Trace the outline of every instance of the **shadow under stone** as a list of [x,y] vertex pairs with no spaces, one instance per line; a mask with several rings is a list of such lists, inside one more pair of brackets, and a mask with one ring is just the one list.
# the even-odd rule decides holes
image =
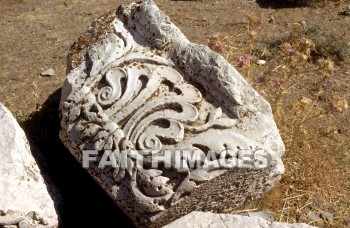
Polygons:
[[58,115],[59,104],[61,93],[61,88],[49,96],[43,105],[40,111],[33,113],[27,121],[21,123],[32,145],[32,148],[37,148],[40,150],[34,150],[33,155],[37,161],[46,182],[52,182],[58,192],[58,197],[51,191],[59,217],[60,222],[59,227],[135,227],[125,214],[115,205],[109,197],[75,159],[62,143],[59,138],[60,123]]

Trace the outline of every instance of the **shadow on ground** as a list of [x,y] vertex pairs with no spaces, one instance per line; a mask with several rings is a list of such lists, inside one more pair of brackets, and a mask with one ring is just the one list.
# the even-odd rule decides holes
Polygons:
[[59,137],[60,123],[59,124],[58,110],[61,91],[60,89],[48,97],[43,105],[41,110],[35,113],[26,121],[21,124],[32,144],[39,149],[34,155],[42,172],[46,174],[55,186],[60,196],[56,197],[55,204],[59,214],[60,220],[60,227],[134,227],[132,223],[127,217],[112,201],[98,185],[94,181],[69,152],[60,141]]
[[262,8],[267,8],[276,9],[287,8],[306,7],[309,5],[310,1],[308,0],[268,0],[256,0],[256,3]]

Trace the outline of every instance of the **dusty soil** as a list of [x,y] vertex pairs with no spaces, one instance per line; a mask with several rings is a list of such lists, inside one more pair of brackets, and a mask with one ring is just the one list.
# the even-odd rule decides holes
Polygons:
[[[96,210],[95,206],[113,209],[113,205],[106,206],[108,199],[89,204],[85,202],[83,196],[76,200],[73,195],[69,193],[64,179],[58,173],[63,164],[55,164],[59,162],[75,163],[69,158],[61,159],[57,149],[63,149],[58,140],[42,140],[43,130],[48,138],[58,131],[56,110],[42,111],[35,113],[44,104],[52,104],[49,97],[53,98],[56,109],[59,97],[58,89],[62,86],[65,79],[66,63],[66,57],[69,47],[94,19],[103,13],[129,1],[109,1],[105,0],[93,1],[73,0],[69,1],[57,0],[53,1],[23,0],[0,0],[1,4],[0,13],[0,48],[1,52],[0,59],[1,64],[0,81],[0,101],[6,105],[26,127],[28,135],[35,141],[42,142],[41,148],[50,151],[54,146],[57,153],[49,158],[48,163],[53,166],[54,181],[61,188],[66,197],[69,206],[62,206],[67,210],[65,218],[73,219],[74,210],[82,210],[86,212]],[[349,1],[328,2],[324,5],[311,7],[283,7],[263,1],[208,0],[200,1],[180,1],[156,0],[157,4],[184,33],[192,42],[207,44],[207,37],[215,33],[229,34],[234,37],[233,46],[243,41],[247,22],[246,15],[253,12],[263,20],[264,26],[260,33],[264,39],[273,38],[286,32],[294,22],[302,22],[308,24],[317,24],[326,32],[341,36],[345,41],[350,42],[350,17],[337,14],[350,3]],[[325,188],[331,192],[334,187],[339,200],[343,199],[341,219],[340,226],[345,226],[350,223],[343,220],[349,216],[350,206],[349,194],[350,186],[349,163],[345,163],[345,168],[338,172],[342,172],[342,179],[326,178],[330,183],[325,187],[320,183],[302,183],[312,185],[316,188]],[[341,64],[337,69],[334,86],[330,88],[349,99],[348,85],[350,85],[350,69],[349,64]],[[261,203],[262,207],[276,211],[276,207],[283,209],[283,201],[286,188],[279,188],[268,196],[269,200]],[[76,175],[72,177],[67,177],[72,187],[83,191],[83,188],[93,188],[92,193],[102,197],[100,190],[94,189],[93,184],[84,184],[89,178],[83,174]],[[41,77],[40,72],[52,67],[56,72],[55,76],[49,77]],[[341,126],[349,126],[348,115],[337,124]],[[73,172],[81,172],[74,169],[67,169],[62,175],[69,175]],[[317,150],[321,148],[329,142],[323,141],[315,146]],[[294,155],[290,155],[285,159],[295,163]],[[115,224],[121,221],[129,223],[121,214],[123,218],[117,219]],[[46,126],[35,127],[34,131],[31,125],[46,124]],[[114,216],[115,211],[108,211],[107,216]],[[272,15],[274,19],[273,23],[266,22]],[[77,184],[73,178],[83,178]],[[334,158],[333,168],[339,165]],[[323,156],[323,161],[328,160],[330,156]],[[54,116],[49,118],[41,116],[50,114]],[[102,220],[95,220],[100,224],[104,224]],[[321,162],[317,159],[308,163]],[[345,140],[347,149],[350,142]],[[290,221],[297,221],[297,218],[291,218]],[[101,209],[100,216],[106,212]],[[50,132],[50,127],[56,129]],[[86,214],[93,217],[93,213]],[[328,223],[324,226],[333,226]],[[327,166],[321,166],[323,170]]]
[[[0,100],[13,111],[23,115],[32,113],[36,108],[36,103],[42,104],[55,90],[61,87],[65,77],[66,59],[67,50],[74,41],[96,17],[109,10],[129,1],[110,1],[102,0],[97,2],[77,0],[67,1],[33,1],[19,0],[13,1],[1,0],[0,19],[1,26],[0,43],[1,57],[0,92]],[[205,44],[208,36],[218,32],[229,34],[240,34],[246,21],[245,15],[251,11],[261,15],[266,21],[269,16],[275,17],[275,23],[267,27],[265,32],[271,35],[285,31],[288,23],[300,21],[319,24],[327,30],[340,34],[349,40],[350,35],[348,30],[350,21],[350,17],[344,17],[336,15],[345,4],[331,4],[323,8],[288,8],[276,9],[270,8],[263,4],[258,4],[254,1],[173,1],[161,0],[156,2],[160,8],[169,15],[171,19],[184,33],[191,41]],[[57,74],[53,77],[40,77],[40,72],[49,68],[54,68]],[[32,93],[38,93],[38,100]]]

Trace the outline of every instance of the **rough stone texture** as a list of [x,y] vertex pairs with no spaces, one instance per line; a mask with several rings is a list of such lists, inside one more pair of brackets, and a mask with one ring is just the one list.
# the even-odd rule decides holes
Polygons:
[[58,218],[55,211],[54,204],[48,192],[42,176],[34,158],[31,153],[30,147],[24,132],[20,127],[16,120],[10,112],[4,105],[0,103],[0,197],[0,227],[7,225],[9,226],[13,225],[23,227],[23,224],[27,223],[32,227],[36,225],[48,226],[53,227],[58,225]]
[[[96,162],[91,162],[88,171],[117,204],[139,226],[162,226],[194,210],[208,210],[216,212],[227,212],[257,198],[278,183],[284,168],[281,158],[284,152],[284,146],[273,119],[270,105],[251,88],[237,71],[219,55],[213,52],[208,47],[190,43],[177,27],[171,23],[168,17],[162,13],[151,0],[120,7],[107,13],[96,20],[71,48],[68,58],[67,79],[62,90],[60,109],[62,131],[60,133],[61,140],[80,163],[83,158],[83,151],[92,150],[98,153]],[[248,150],[254,152],[253,159],[258,160],[257,156],[266,158],[269,162],[266,167],[243,167],[238,165],[230,167],[217,167],[210,161],[207,166],[183,167],[174,167],[174,162],[180,155],[179,150],[196,150],[206,157],[213,150],[215,158],[219,158],[221,150],[230,150],[236,152],[224,159],[243,161],[242,152]],[[155,168],[151,166],[149,155],[141,167],[139,163],[143,157],[139,150],[154,150],[159,158],[167,151],[171,151],[171,162]],[[114,167],[98,168],[99,161],[104,160],[110,151],[117,158]],[[123,161],[120,157],[123,151],[127,151],[127,168],[122,167]]]
[[291,224],[285,223],[268,221],[260,217],[252,216],[253,217],[246,216],[227,214],[216,214],[208,212],[201,212],[195,211],[163,227],[164,228],[194,228],[198,227],[205,228],[258,228],[310,228],[315,227],[302,223]]

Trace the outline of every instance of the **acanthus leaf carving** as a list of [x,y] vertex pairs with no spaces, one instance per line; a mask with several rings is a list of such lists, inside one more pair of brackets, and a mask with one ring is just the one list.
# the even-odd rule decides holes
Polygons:
[[[226,62],[221,66],[220,58],[201,47],[197,49],[167,21],[163,14],[158,15],[151,1],[141,2],[139,9],[136,3],[118,10],[119,19],[115,19],[111,24],[112,28],[85,53],[84,61],[69,73],[67,81],[70,86],[63,91],[61,105],[62,139],[78,160],[82,160],[84,150],[98,150],[96,165],[90,171],[94,176],[103,175],[98,181],[109,183],[108,191],[113,192],[115,198],[118,198],[118,190],[123,189],[125,195],[120,204],[127,208],[131,201],[135,210],[153,215],[178,203],[180,199],[192,192],[197,187],[213,178],[212,172],[218,171],[224,172],[231,167],[217,167],[214,161],[209,161],[205,167],[192,166],[186,161],[184,167],[174,168],[161,163],[156,169],[148,159],[165,157],[165,151],[171,151],[171,162],[179,156],[179,150],[199,151],[200,156],[218,158],[223,150],[241,151],[239,147],[250,148],[265,145],[253,137],[255,130],[239,128],[246,121],[238,113],[240,106],[247,108],[247,101],[238,92],[241,85],[251,98],[255,93],[241,78],[231,78],[232,70]],[[97,164],[101,159],[105,160],[112,155],[116,159],[109,171],[100,171]],[[178,57],[183,50],[186,58],[181,63]],[[173,38],[173,48],[170,52],[167,48]],[[197,53],[196,58],[189,59],[193,50]],[[152,151],[152,156],[143,154],[144,151]],[[234,154],[227,157],[234,160],[238,155]],[[202,68],[195,73],[197,65]],[[160,27],[158,20],[163,21]],[[269,137],[265,131],[264,137]],[[198,64],[203,60],[204,65]],[[266,102],[259,100],[262,105]],[[182,43],[175,40],[181,39]],[[257,113],[262,116],[266,114]]]
[[[185,178],[174,197],[174,186],[167,186],[169,178],[162,175],[163,171],[153,169],[147,170],[137,166],[139,155],[134,151],[146,149],[161,152],[165,143],[167,148],[171,145],[176,145],[186,139],[186,130],[194,134],[198,134],[212,128],[231,128],[236,121],[228,118],[221,118],[222,110],[217,108],[208,113],[206,122],[198,126],[199,111],[196,105],[203,100],[201,93],[193,85],[186,83],[177,71],[168,65],[158,65],[142,62],[127,65],[123,65],[121,60],[116,60],[105,67],[93,82],[89,77],[77,93],[85,94],[81,104],[80,117],[71,118],[75,131],[82,143],[87,140],[93,143],[95,149],[101,152],[108,150],[113,150],[117,158],[120,158],[121,151],[128,151],[126,164],[128,169],[124,170],[119,166],[115,168],[114,177],[115,181],[120,182],[128,175],[131,180],[131,184],[135,197],[143,195],[145,201],[143,206],[150,211],[163,210],[165,205],[181,196],[189,179]],[[189,184],[195,186],[195,181],[202,182],[198,180],[191,180]],[[155,207],[154,202],[163,202]],[[86,88],[91,88],[88,93]],[[123,58],[128,59],[127,55]]]

